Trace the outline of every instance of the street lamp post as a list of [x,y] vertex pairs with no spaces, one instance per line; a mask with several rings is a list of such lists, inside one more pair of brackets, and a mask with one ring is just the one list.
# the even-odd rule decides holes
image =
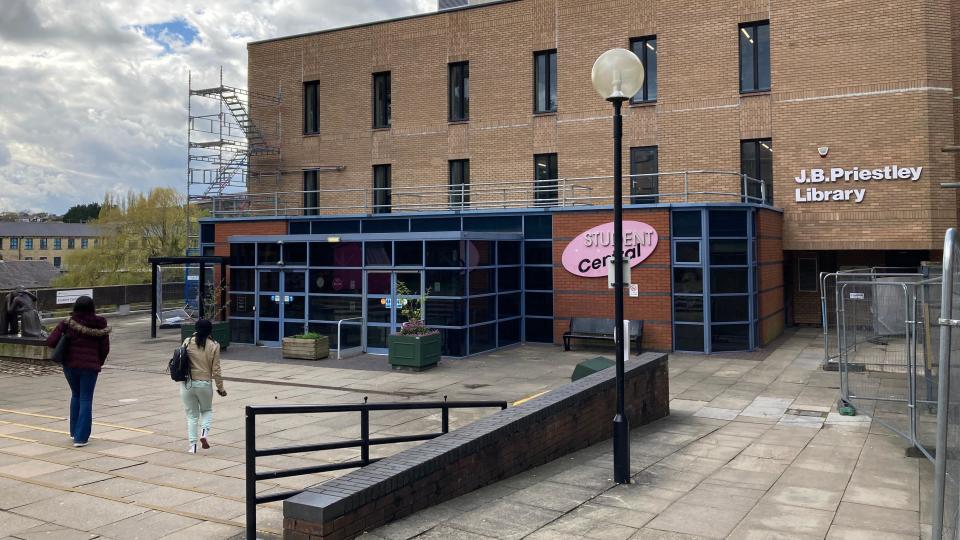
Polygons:
[[624,332],[623,267],[622,166],[622,104],[638,92],[642,86],[644,78],[644,68],[637,55],[625,49],[615,48],[603,53],[596,61],[592,70],[592,82],[594,87],[603,98],[613,104],[614,165],[613,169],[614,181],[613,200],[614,218],[614,275],[615,327],[617,408],[613,421],[614,479],[619,484],[630,483],[630,458],[629,421],[626,414],[624,392],[624,350],[625,336]]

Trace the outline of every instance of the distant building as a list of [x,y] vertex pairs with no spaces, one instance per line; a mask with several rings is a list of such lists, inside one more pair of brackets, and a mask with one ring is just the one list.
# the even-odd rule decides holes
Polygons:
[[54,268],[62,269],[64,256],[74,250],[90,249],[99,243],[99,228],[90,225],[53,222],[0,222],[0,261],[48,261]]
[[61,274],[49,261],[30,260],[23,261],[0,261],[0,291],[17,289],[17,287],[32,288],[40,288],[49,287],[52,281]]

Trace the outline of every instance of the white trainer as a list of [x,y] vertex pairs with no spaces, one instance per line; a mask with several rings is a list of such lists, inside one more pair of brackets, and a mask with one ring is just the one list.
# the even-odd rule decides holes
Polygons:
[[74,441],[73,446],[78,448],[86,446],[90,443],[86,442],[75,442]]
[[197,444],[189,444],[187,452],[192,454],[196,454],[197,452]]

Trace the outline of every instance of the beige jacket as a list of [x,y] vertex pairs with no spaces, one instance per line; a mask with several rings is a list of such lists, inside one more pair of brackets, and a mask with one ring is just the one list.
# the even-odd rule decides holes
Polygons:
[[185,341],[187,351],[190,358],[191,366],[191,379],[199,381],[209,381],[212,379],[215,383],[218,391],[224,391],[221,372],[220,359],[220,344],[208,336],[204,349],[200,348],[196,343],[194,335]]

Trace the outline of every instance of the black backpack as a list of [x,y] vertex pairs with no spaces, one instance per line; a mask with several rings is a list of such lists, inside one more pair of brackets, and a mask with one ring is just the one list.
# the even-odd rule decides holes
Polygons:
[[190,379],[190,359],[186,348],[189,338],[185,341],[178,347],[177,347],[168,363],[168,371],[172,380],[178,382],[184,382]]

